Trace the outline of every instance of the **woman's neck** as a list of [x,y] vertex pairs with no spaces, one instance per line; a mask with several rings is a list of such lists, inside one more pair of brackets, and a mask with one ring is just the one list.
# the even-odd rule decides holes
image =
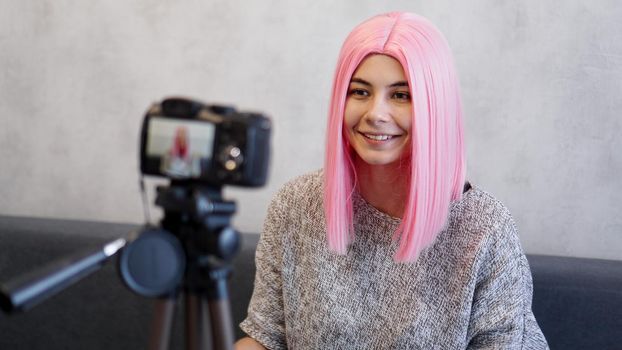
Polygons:
[[371,165],[358,158],[354,160],[358,181],[357,188],[363,198],[370,204],[379,210],[391,216],[401,218],[404,211],[408,194],[408,188],[409,168],[408,163],[383,165]]

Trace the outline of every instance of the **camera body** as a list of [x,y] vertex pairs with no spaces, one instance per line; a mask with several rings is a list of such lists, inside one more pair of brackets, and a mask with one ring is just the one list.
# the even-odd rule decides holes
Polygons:
[[141,132],[141,143],[140,166],[142,174],[166,177],[175,180],[187,180],[216,186],[229,185],[248,187],[259,187],[266,183],[270,151],[269,143],[271,128],[270,118],[258,113],[236,111],[233,107],[217,105],[208,105],[197,101],[181,98],[169,98],[152,106],[145,115]]

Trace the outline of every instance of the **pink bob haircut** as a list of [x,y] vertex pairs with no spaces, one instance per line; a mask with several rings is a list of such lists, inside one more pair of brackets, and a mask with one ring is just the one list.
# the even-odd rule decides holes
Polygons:
[[450,49],[444,37],[429,20],[415,14],[394,12],[373,17],[358,25],[347,37],[341,49],[334,77],[327,129],[326,154],[324,169],[324,204],[329,248],[343,255],[354,237],[352,194],[356,187],[356,174],[353,164],[354,154],[343,128],[344,110],[351,77],[363,59],[372,54],[382,54],[395,58],[402,66],[410,88],[412,101],[412,129],[410,133],[410,156],[404,175],[409,177],[407,201],[400,225],[392,238],[399,241],[399,247],[394,258],[398,262],[414,262],[422,250],[431,244],[446,224],[451,201],[461,198],[465,177],[466,168],[463,141],[462,109],[458,79]]

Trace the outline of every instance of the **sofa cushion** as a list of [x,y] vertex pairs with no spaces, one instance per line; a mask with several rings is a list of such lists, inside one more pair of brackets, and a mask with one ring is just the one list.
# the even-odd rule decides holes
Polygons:
[[[135,295],[124,286],[117,274],[116,259],[112,259],[102,269],[24,313],[7,315],[0,312],[0,349],[134,349],[145,348],[148,339],[154,300]],[[622,339],[622,261],[528,255],[534,282],[533,311],[552,349],[619,349]],[[139,226],[134,225],[0,216],[0,283],[38,268],[42,265],[77,252],[101,247],[104,243],[125,235]],[[252,293],[255,270],[254,254],[259,235],[243,233],[241,250],[233,262],[233,273],[230,280],[229,291],[236,338],[243,336],[237,324],[245,317],[249,300]],[[183,307],[178,307],[174,322],[171,348],[183,348]]]

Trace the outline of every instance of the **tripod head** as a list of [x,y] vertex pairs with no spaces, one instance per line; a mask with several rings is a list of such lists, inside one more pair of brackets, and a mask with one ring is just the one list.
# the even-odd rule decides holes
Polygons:
[[[239,249],[240,243],[239,233],[230,226],[231,217],[236,211],[235,202],[222,200],[221,189],[217,187],[183,183],[171,183],[170,187],[158,186],[156,204],[164,209],[165,215],[161,222],[161,228],[148,228],[121,253],[119,264],[122,278],[129,288],[139,294],[150,297],[176,294],[178,288],[182,288],[200,292],[207,291],[210,298],[219,298],[224,297],[221,285],[230,273],[230,262]],[[185,285],[180,283],[185,276]]]
[[[189,348],[204,348],[209,345],[206,334],[212,334],[212,344],[219,349],[229,349],[233,343],[233,328],[227,290],[227,280],[231,273],[230,262],[240,247],[240,234],[230,226],[231,217],[236,211],[235,202],[222,200],[221,187],[185,182],[172,182],[170,186],[161,186],[157,188],[156,204],[164,209],[164,216],[159,227],[148,227],[120,253],[119,266],[122,279],[131,290],[144,296],[159,298],[152,330],[151,348],[164,349],[168,345],[174,302],[181,290],[186,298],[186,338]],[[209,303],[211,330],[206,327],[205,306],[205,300]]]
[[[158,195],[155,203],[164,209],[165,215],[162,221],[162,227],[173,232],[186,231],[186,229],[199,233],[199,237],[188,237],[182,234],[178,238],[192,244],[187,246],[190,253],[202,255],[210,255],[223,261],[230,261],[239,248],[239,235],[230,225],[231,217],[236,211],[236,204],[232,201],[222,201],[221,187],[196,184],[187,184],[176,182],[172,182],[170,187],[157,187]],[[190,238],[190,243],[186,240]]]

